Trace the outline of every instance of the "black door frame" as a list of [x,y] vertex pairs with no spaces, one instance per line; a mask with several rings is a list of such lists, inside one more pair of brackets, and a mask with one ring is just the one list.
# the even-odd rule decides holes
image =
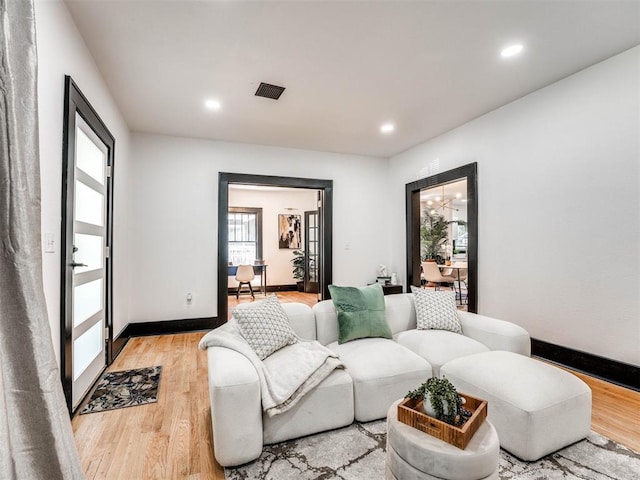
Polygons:
[[105,241],[109,253],[105,260],[105,326],[107,330],[106,341],[106,366],[110,365],[114,358],[112,312],[113,276],[113,196],[115,139],[97,113],[70,76],[66,75],[64,87],[63,145],[62,166],[61,259],[60,272],[61,276],[60,311],[61,335],[60,333],[61,378],[68,409],[72,413],[73,358],[72,337],[73,322],[72,313],[72,279],[71,264],[73,260],[72,240],[73,230],[73,202],[75,191],[75,176],[74,172],[76,117],[77,112],[107,147],[107,165],[106,234]]
[[468,311],[477,313],[478,249],[478,207],[477,184],[477,161],[463,166],[406,184],[406,257],[407,289],[412,285],[420,286],[420,271],[413,268],[420,263],[420,243],[419,239],[420,219],[420,191],[426,188],[431,188],[465,178],[467,182],[467,214],[468,248],[467,252],[468,258]]
[[322,236],[321,246],[322,250],[320,270],[320,288],[324,298],[329,298],[328,286],[332,281],[332,221],[333,199],[333,180],[328,180],[288,177],[220,172],[218,186],[218,301],[217,326],[221,325],[227,321],[228,311],[228,210],[228,193],[230,184],[237,184],[310,189],[319,190],[322,196],[321,222]]

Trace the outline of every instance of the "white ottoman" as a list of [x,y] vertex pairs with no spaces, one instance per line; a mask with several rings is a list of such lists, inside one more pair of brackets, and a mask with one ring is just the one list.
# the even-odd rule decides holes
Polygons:
[[498,480],[499,440],[496,431],[489,421],[485,420],[471,439],[466,449],[462,450],[397,420],[397,406],[403,400],[398,400],[389,409],[387,419],[387,441],[386,476],[387,480],[441,480]]
[[591,390],[583,381],[563,370],[526,356],[504,351],[491,351],[459,358],[446,363],[441,369],[441,375],[451,381],[458,390],[488,401],[488,418],[495,427],[499,435],[501,447],[523,460],[533,461],[588,436],[591,428]]

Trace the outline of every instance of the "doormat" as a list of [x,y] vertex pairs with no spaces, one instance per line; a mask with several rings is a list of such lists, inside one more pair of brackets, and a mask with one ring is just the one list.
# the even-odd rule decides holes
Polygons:
[[[386,420],[366,423],[355,423],[347,427],[263,447],[262,455],[255,461],[236,468],[225,468],[225,480],[301,480],[322,479],[341,480],[385,480]],[[561,480],[637,480],[640,469],[640,455],[625,447],[593,431],[587,438],[534,462],[522,461],[500,449],[499,480],[543,480],[556,479]]]
[[81,410],[80,414],[93,413],[157,402],[158,391],[162,366],[156,366],[137,369],[105,373],[98,383],[89,403]]

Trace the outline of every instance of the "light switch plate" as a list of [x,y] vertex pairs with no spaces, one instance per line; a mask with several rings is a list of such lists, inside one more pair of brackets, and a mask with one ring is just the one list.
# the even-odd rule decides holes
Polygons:
[[47,253],[55,253],[55,237],[54,233],[48,232],[44,234],[44,252]]

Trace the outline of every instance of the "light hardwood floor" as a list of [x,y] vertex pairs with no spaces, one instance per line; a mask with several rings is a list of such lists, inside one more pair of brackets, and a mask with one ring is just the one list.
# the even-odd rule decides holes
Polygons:
[[214,461],[211,454],[212,440],[207,382],[206,353],[198,350],[196,345],[205,332],[132,338],[108,371],[114,371],[158,365],[163,366],[157,403],[85,415],[75,415],[72,422],[76,443],[84,471],[87,479],[120,479],[127,480],[184,478],[189,479],[224,479],[223,471]]
[[[278,300],[283,303],[292,303],[296,302],[305,304],[311,307],[317,303],[317,294],[284,291],[282,292],[277,292]],[[263,294],[255,293],[255,300],[249,295],[243,292],[237,300],[235,295],[228,295],[228,318],[231,318],[231,309],[240,304],[248,303],[266,298]]]
[[[197,349],[197,345],[205,332],[132,338],[109,370],[114,371],[158,365],[163,366],[158,403],[98,413],[74,416],[72,424],[80,457],[87,479],[124,479],[128,480],[159,479],[201,479],[224,480],[223,469],[213,460],[211,424],[207,383],[206,353]],[[581,374],[576,374],[591,386],[593,393],[592,429],[640,452],[640,394]]]

